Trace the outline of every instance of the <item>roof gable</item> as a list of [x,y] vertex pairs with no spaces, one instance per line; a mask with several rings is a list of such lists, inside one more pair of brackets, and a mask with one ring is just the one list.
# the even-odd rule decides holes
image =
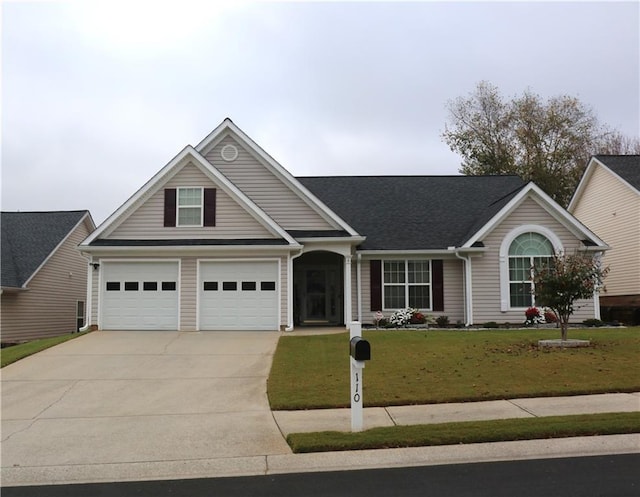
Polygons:
[[593,174],[596,168],[600,168],[610,174],[636,194],[640,196],[640,155],[596,155],[591,158],[576,189],[567,209],[570,212],[574,212],[583,195],[592,179]]
[[[293,209],[304,210],[313,217],[324,220],[326,224],[322,229],[335,230],[345,230],[349,235],[357,236],[358,234],[346,221],[339,216],[310,191],[229,119],[227,118],[203,140],[196,146],[196,150],[204,156],[240,187],[259,205],[277,220],[281,217],[283,199],[297,204]],[[261,165],[263,170],[258,178],[247,179],[247,171],[230,164],[221,157],[221,150],[217,150],[230,139],[236,142]],[[282,225],[289,230],[302,230],[310,228],[303,224],[296,224],[284,219]],[[269,183],[269,192],[263,187]],[[317,224],[311,228],[320,228]],[[280,204],[274,206],[274,201]],[[254,175],[259,171],[253,170]]]
[[187,146],[120,207],[106,220],[86,239],[82,242],[81,246],[86,247],[99,238],[108,238],[120,226],[145,202],[155,194],[186,166],[192,165],[197,168],[256,220],[262,226],[273,235],[284,239],[289,244],[298,245],[294,239],[272,219],[191,146]]
[[1,225],[1,287],[24,288],[30,280],[71,234],[80,223],[87,222],[90,230],[95,227],[88,211],[80,211],[20,212],[2,212],[0,221]]
[[299,181],[357,230],[368,238],[359,246],[360,250],[445,250],[451,246],[459,247],[468,239],[475,226],[485,224],[524,184],[520,178],[513,176],[340,176],[336,177],[299,177]]
[[576,237],[577,239],[582,240],[586,247],[593,249],[603,250],[608,248],[607,244],[581,223],[558,204],[535,184],[530,182],[507,202],[482,226],[462,245],[465,248],[470,248],[476,243],[481,241],[527,199],[532,199],[536,202],[550,215],[554,218]]

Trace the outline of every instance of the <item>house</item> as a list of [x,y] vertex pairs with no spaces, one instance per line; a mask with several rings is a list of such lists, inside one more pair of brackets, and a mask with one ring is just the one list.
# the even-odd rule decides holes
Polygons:
[[86,312],[85,307],[87,288],[88,260],[78,252],[77,245],[96,228],[88,211],[29,212],[0,212],[1,236],[1,262],[0,327],[2,343],[11,343],[59,335],[77,331],[84,324]]
[[591,158],[567,209],[584,224],[598,233],[611,248],[603,259],[603,264],[609,266],[610,271],[605,282],[606,291],[600,295],[600,303],[603,313],[603,318],[607,320],[618,320],[627,324],[640,324],[640,155],[597,155]]
[[[525,309],[533,303],[528,272],[532,262],[561,250],[583,250],[596,255],[607,248],[604,243],[533,184],[511,176],[471,177],[392,176],[386,177],[294,177],[230,120],[226,119],[195,147],[186,146],[86,239],[78,248],[91,259],[89,303],[92,323],[101,329],[234,330],[290,330],[298,325],[345,324],[356,319],[370,324],[373,312],[381,310],[386,314],[408,306],[468,324],[490,321],[523,323]],[[575,316],[576,321],[598,315],[597,299],[590,299]]]

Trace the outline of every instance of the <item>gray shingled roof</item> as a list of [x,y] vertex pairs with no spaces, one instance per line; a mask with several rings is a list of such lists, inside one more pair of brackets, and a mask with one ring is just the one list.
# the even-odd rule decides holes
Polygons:
[[636,189],[640,191],[640,155],[596,155],[595,157],[632,186]]
[[300,182],[359,233],[368,239],[358,248],[365,250],[446,249],[450,246],[461,246],[526,185],[518,176],[378,176],[372,177],[336,176],[332,177],[297,177]]
[[22,287],[26,282],[49,255],[88,211],[23,212],[0,212],[1,234],[1,262],[1,287]]

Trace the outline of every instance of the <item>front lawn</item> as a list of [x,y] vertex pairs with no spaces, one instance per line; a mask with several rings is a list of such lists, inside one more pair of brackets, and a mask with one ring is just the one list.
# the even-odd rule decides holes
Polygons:
[[[371,344],[371,358],[363,372],[364,406],[380,406],[490,400],[508,398],[640,391],[640,327],[628,328],[570,329],[568,338],[591,339],[592,347],[582,349],[537,349],[538,339],[558,338],[560,332],[556,329],[493,331],[482,330],[418,331],[364,331],[363,335]],[[268,394],[272,410],[349,407],[349,334],[302,336],[282,336],[279,342],[268,383]]]
[[2,348],[0,352],[1,359],[1,363],[0,367],[4,367],[23,358],[69,340],[87,334],[86,333],[72,333],[49,338],[34,340],[20,344]]

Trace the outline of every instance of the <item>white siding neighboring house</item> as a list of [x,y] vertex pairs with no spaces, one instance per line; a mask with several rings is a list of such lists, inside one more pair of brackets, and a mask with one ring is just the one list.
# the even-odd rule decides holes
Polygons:
[[[103,329],[256,330],[292,329],[300,325],[342,325],[356,319],[370,324],[372,313],[381,309],[387,316],[397,308],[416,307],[432,315],[447,315],[452,323],[480,324],[486,321],[523,322],[525,308],[533,303],[526,282],[510,282],[506,252],[519,236],[534,236],[542,248],[599,252],[607,248],[603,242],[536,187],[512,176],[473,177],[401,176],[327,177],[294,177],[227,118],[195,147],[187,146],[90,235],[79,247],[96,268],[89,273],[91,324]],[[597,305],[589,300],[575,319],[598,316]]]
[[86,322],[86,304],[88,261],[77,250],[77,245],[96,228],[88,211],[59,211],[55,212],[1,212],[2,235],[1,266],[2,281],[0,325],[2,343],[12,343],[76,332]]
[[618,320],[627,324],[640,324],[640,155],[599,155],[592,157],[569,205],[568,210],[588,227],[599,235],[611,248],[603,258],[603,264],[610,267],[610,271],[605,281],[606,291],[599,296],[604,320]]

